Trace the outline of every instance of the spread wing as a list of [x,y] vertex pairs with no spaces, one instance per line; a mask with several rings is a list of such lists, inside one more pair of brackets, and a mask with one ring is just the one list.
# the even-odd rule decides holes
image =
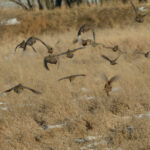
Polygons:
[[36,37],[32,37],[32,38],[41,42],[48,50],[52,48],[49,46],[44,42],[40,39]]
[[116,75],[112,77],[109,81],[110,84],[115,81],[117,81],[120,77],[117,75]]
[[86,47],[80,47],[72,50],[68,50],[64,52],[60,53],[54,56],[59,56],[67,54],[69,52],[74,52],[78,50],[84,49]]
[[29,37],[25,43],[23,50],[25,51],[28,44],[32,39],[32,37]]
[[76,78],[74,77],[85,76],[87,75],[83,74],[78,74],[76,75],[72,75],[61,78],[57,81],[60,81],[65,79]]
[[93,34],[93,39],[95,43],[95,41],[96,36],[94,30],[92,30]]
[[133,4],[132,0],[129,0],[135,12],[136,16],[138,15],[137,12],[137,11],[134,4]]
[[15,54],[17,49],[17,48],[26,43],[24,42],[26,41],[23,41],[17,45],[14,51],[15,51]]
[[143,51],[139,50],[135,50],[134,53],[135,54],[145,54]]
[[77,77],[82,76],[86,76],[86,74],[75,74],[77,75],[72,75],[72,77]]
[[102,57],[110,62],[113,60],[110,60],[107,56],[103,55],[100,56]]
[[45,57],[44,60],[44,67],[48,70],[49,70],[48,66],[47,62],[48,63],[47,59]]
[[52,48],[46,44],[46,43],[39,39],[40,38],[35,37],[31,36],[33,37],[29,37],[25,44],[24,50],[26,50],[26,46],[28,45],[31,40],[35,40],[39,41],[49,50]]
[[68,79],[72,76],[67,76],[62,78],[61,78],[57,81],[66,80],[64,79]]
[[59,56],[64,55],[68,53],[68,51],[67,51],[60,53],[55,55],[55,56]]
[[18,44],[15,49],[14,52],[15,50],[15,54],[17,49],[19,46],[20,48],[20,44]]
[[108,82],[108,79],[106,75],[104,74],[106,73],[100,73],[101,78],[107,82]]
[[36,94],[40,94],[42,93],[31,88],[24,86],[22,87],[25,89],[27,89],[31,91]]
[[69,51],[74,52],[78,50],[84,49],[86,47],[81,47],[77,48]]
[[105,46],[103,43],[102,45],[103,47],[108,49],[112,49],[114,47]]
[[118,57],[114,59],[115,62],[119,59],[120,55]]
[[34,52],[37,53],[36,49],[32,46],[31,46]]
[[85,24],[81,26],[78,32],[78,36],[81,35],[82,32],[84,32],[84,27],[85,29],[86,24]]
[[1,93],[4,93],[11,92],[14,88],[15,87],[11,88]]

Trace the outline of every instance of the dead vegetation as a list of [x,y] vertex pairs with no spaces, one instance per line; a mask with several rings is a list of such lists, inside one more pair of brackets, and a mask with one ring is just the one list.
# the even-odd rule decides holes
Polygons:
[[[43,94],[37,95],[27,90],[19,94],[12,92],[0,95],[0,143],[1,149],[10,150],[22,149],[27,150],[59,150],[96,149],[106,150],[110,148],[115,149],[121,148],[124,150],[128,149],[133,150],[150,150],[150,145],[149,141],[150,137],[150,118],[148,115],[150,112],[150,91],[149,93],[150,85],[149,79],[150,71],[150,58],[145,59],[143,56],[134,54],[135,50],[140,47],[142,51],[149,50],[149,42],[150,34],[149,25],[145,24],[137,24],[130,18],[131,25],[120,29],[121,21],[118,27],[108,28],[96,29],[96,41],[105,45],[119,45],[120,49],[127,52],[120,57],[118,65],[111,65],[105,62],[101,56],[103,54],[113,58],[118,57],[118,52],[114,52],[109,49],[103,47],[103,45],[99,45],[95,48],[91,46],[86,47],[86,54],[79,50],[74,58],[70,59],[64,57],[60,58],[60,64],[59,68],[51,65],[50,72],[43,67],[43,57],[47,56],[45,49],[38,41],[35,47],[37,53],[30,51],[31,47],[27,47],[25,52],[19,51],[14,55],[14,49],[18,43],[25,38],[19,35],[12,39],[6,36],[1,42],[0,53],[0,63],[1,69],[0,74],[1,78],[0,83],[0,92],[20,83],[33,87]],[[63,52],[68,48],[73,49],[79,47],[79,44],[75,45],[72,42],[73,38],[77,36],[75,28],[70,31],[62,33],[49,34],[49,33],[37,36],[52,47],[60,39],[58,46],[54,50],[55,54]],[[109,78],[115,75],[119,75],[120,79],[113,83],[112,91],[107,95],[104,90],[105,82],[100,75],[103,71]],[[71,82],[58,82],[59,79],[68,75],[86,73],[86,79],[79,78]],[[18,29],[14,27],[10,27],[6,32],[7,35],[10,28],[12,33]],[[63,28],[67,29],[67,26],[64,22]],[[85,33],[87,37],[91,37],[91,34]],[[113,13],[112,7],[109,11]],[[77,22],[74,26],[78,26]]]
[[[123,28],[127,26],[134,26],[139,24],[135,22],[135,13],[130,3],[128,3],[124,5],[121,3],[107,3],[102,6],[101,5],[93,6],[89,7],[85,5],[82,5],[78,7],[75,6],[71,9],[63,7],[60,9],[56,9],[52,11],[32,11],[28,12],[21,10],[12,9],[11,11],[3,9],[1,11],[2,17],[1,15],[0,20],[4,19],[5,18],[13,18],[15,17],[21,20],[21,24],[16,25],[9,27],[5,26],[1,26],[0,33],[2,32],[3,33],[3,37],[8,37],[8,36],[13,38],[16,35],[29,36],[34,35],[34,36],[42,34],[49,32],[50,35],[57,32],[58,33],[72,30],[72,28],[78,30],[80,26],[84,24],[88,24],[93,27],[96,28],[102,28],[100,29],[118,27]],[[150,22],[149,15],[149,10],[147,14],[147,15],[144,19],[144,24],[146,24]],[[136,7],[136,8],[142,6],[140,5],[135,3]],[[146,8],[149,9],[149,4],[145,4]],[[3,32],[7,30],[9,32]]]

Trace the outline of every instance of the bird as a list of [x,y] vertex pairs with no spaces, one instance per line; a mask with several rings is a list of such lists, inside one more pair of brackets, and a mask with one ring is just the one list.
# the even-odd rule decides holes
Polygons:
[[149,56],[150,51],[144,52],[136,50],[135,53],[137,54],[141,54],[145,56],[147,59]]
[[104,81],[105,79],[106,84],[105,82],[104,89],[106,93],[108,97],[109,96],[111,95],[109,94],[112,90],[112,84],[113,82],[118,80],[120,77],[117,75],[116,75],[112,77],[108,80],[108,77],[103,73],[101,73],[101,76]]
[[[17,45],[14,51],[15,51],[16,54],[17,47],[18,48],[24,48],[25,47],[25,43],[26,43],[24,39],[22,42]],[[37,52],[33,46],[31,45],[30,45],[35,53],[36,52]]]
[[129,0],[132,6],[134,11],[135,11],[135,16],[136,14],[135,20],[136,22],[141,23],[144,21],[144,16],[145,18],[146,14],[140,14],[138,13],[136,8],[132,1],[133,0]]
[[116,58],[112,60],[107,57],[108,56],[102,55],[100,56],[102,57],[108,61],[109,61],[111,65],[116,65],[118,63],[116,61],[119,59],[120,55]]
[[19,94],[20,93],[25,89],[27,89],[31,91],[36,94],[41,94],[41,92],[35,90],[25,86],[20,83],[15,86],[1,93],[7,93],[12,91],[12,89],[15,93]]
[[72,80],[73,80],[77,77],[86,76],[86,74],[74,74],[76,75],[72,75],[61,78],[57,81],[59,81],[67,79],[69,79],[70,82],[72,82]]
[[50,56],[46,56],[44,59],[44,67],[48,70],[49,70],[48,65],[48,63],[53,64],[57,64],[58,60],[58,56],[53,55],[49,55]]
[[56,56],[60,56],[65,55],[69,58],[73,58],[74,54],[75,51],[76,53],[76,51],[84,49],[86,47],[80,47],[72,50],[68,49],[67,51],[57,54],[56,55]]
[[49,54],[50,53],[53,53],[53,48],[49,46],[44,42],[38,38],[33,36],[32,36],[30,37],[29,37],[25,43],[24,47],[23,48],[24,52],[26,49],[27,45],[32,46],[37,42],[35,41],[40,41],[47,49]]
[[[83,46],[92,45],[94,47],[98,45],[100,43],[96,43],[95,40],[95,36],[96,38],[95,34],[94,29],[85,24],[81,26],[77,34],[78,37],[76,37],[78,38],[73,41],[74,44],[78,42]],[[82,39],[81,34],[90,30],[91,30],[92,31],[93,39],[94,40],[89,39],[85,39],[87,40]]]
[[119,46],[118,45],[114,45],[113,47],[106,46],[103,44],[102,44],[104,48],[110,49],[115,52],[119,51],[123,53],[119,48]]

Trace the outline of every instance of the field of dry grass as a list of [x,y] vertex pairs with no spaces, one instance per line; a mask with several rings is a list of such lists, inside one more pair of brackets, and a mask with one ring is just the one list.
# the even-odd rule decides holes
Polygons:
[[[0,31],[0,38],[5,38],[9,37],[9,39],[13,39],[16,35],[26,36],[25,37],[32,35],[40,35],[49,32],[50,36],[51,35],[58,33],[62,33],[70,31],[73,29],[77,30],[81,25],[86,23],[96,28],[102,28],[100,29],[119,27],[119,28],[123,28],[127,26],[136,26],[135,19],[134,21],[135,15],[135,14],[130,4],[130,3],[124,5],[120,3],[106,3],[102,6],[93,6],[89,7],[85,5],[82,5],[79,7],[74,6],[74,7],[70,9],[65,7],[65,6],[60,9],[56,9],[51,11],[46,11],[46,10],[41,12],[37,10],[32,12],[32,11],[27,12],[19,9],[18,10],[14,9],[13,8],[10,12],[6,9],[1,9],[0,11],[1,15],[0,17],[0,21],[4,19],[5,18],[9,19],[10,18],[18,18],[21,22],[21,24],[9,27],[5,26],[1,26]],[[148,11],[148,15],[143,23],[146,24],[150,23],[149,11]],[[149,2],[148,4],[145,4],[137,5],[138,7],[143,6],[147,6],[145,7],[149,10],[150,8]],[[135,1],[133,2],[136,4]]]
[[[60,59],[60,66],[49,64],[50,72],[44,68],[43,61],[44,56],[47,56],[47,50],[38,41],[35,47],[39,53],[34,53],[30,47],[23,54],[22,49],[18,49],[15,55],[13,54],[15,46],[34,31],[16,36],[10,35],[7,30],[0,42],[0,64],[1,68],[0,75],[1,76],[0,87],[1,92],[14,86],[19,83],[30,87],[42,92],[42,94],[38,95],[26,90],[18,95],[12,92],[0,96],[0,146],[2,150],[79,150],[130,150],[150,150],[150,91],[149,93],[150,85],[149,77],[150,75],[150,58],[146,58],[142,55],[133,53],[137,49],[144,51],[149,51],[150,28],[147,20],[142,24],[135,23],[131,15],[130,19],[131,25],[125,26],[113,23],[112,28],[101,28],[96,25],[96,42],[102,43],[109,46],[119,45],[120,49],[127,52],[119,57],[118,64],[113,66],[101,57],[101,53],[113,58],[117,57],[120,52],[114,52],[109,49],[105,49],[100,45],[96,47],[88,46],[84,50],[76,52],[74,58],[70,59],[63,56]],[[73,39],[76,38],[77,33],[76,28],[83,23],[78,20],[75,24],[72,29],[54,33],[52,37],[47,30],[43,34],[37,33],[36,35],[48,44],[54,47],[54,53],[64,52],[68,48],[72,49],[81,46],[78,44],[72,44]],[[112,85],[114,89],[108,97],[104,91],[104,85],[105,83],[100,74],[104,72],[109,78],[115,75],[119,75],[120,79]],[[80,73],[87,74],[86,78],[82,77],[76,79],[71,83],[67,80],[58,82],[58,79],[65,76]],[[91,33],[85,33],[85,37],[91,38]],[[11,31],[18,31],[16,27],[12,26]],[[62,28],[67,29],[67,24],[63,24]],[[56,46],[55,43],[59,40],[60,41]],[[54,19],[55,27],[56,23]]]

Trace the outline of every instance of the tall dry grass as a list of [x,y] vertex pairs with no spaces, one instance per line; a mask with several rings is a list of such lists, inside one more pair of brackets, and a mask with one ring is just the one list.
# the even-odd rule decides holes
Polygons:
[[[46,50],[39,42],[35,46],[38,52],[36,55],[28,46],[27,51],[23,53],[19,48],[16,55],[12,54],[16,45],[24,39],[20,35],[7,44],[3,41],[0,48],[1,84],[0,91],[3,91],[19,83],[21,83],[42,92],[42,95],[35,95],[29,91],[25,91],[19,95],[12,93],[0,97],[0,101],[4,103],[0,107],[1,149],[9,150],[18,149],[31,150],[29,149],[44,150],[50,150],[54,149],[58,150],[67,149],[75,150],[85,147],[89,149],[88,144],[96,143],[95,149],[105,149],[110,148],[115,149],[119,148],[126,149],[130,149],[149,150],[150,131],[149,127],[150,121],[148,117],[139,118],[135,115],[150,113],[150,104],[149,102],[150,94],[149,90],[150,86],[149,78],[150,70],[150,64],[149,59],[141,55],[133,55],[134,50],[138,48],[144,51],[149,50],[149,26],[140,25],[135,28],[133,27],[106,29],[96,29],[96,41],[110,46],[117,44],[128,54],[121,55],[117,65],[113,66],[101,58],[100,54],[104,54],[114,59],[119,54],[99,46],[95,48],[89,46],[85,50],[75,53],[75,57],[71,60],[64,57],[60,58],[61,63],[59,69],[54,65],[49,65],[50,71],[46,70],[43,65],[43,57],[47,55]],[[58,39],[60,42],[55,48],[54,54],[64,51],[68,48],[74,48],[80,46],[77,44],[73,46],[72,41],[78,31],[72,30],[71,31],[51,36],[47,34],[39,36],[44,42],[54,46]],[[107,97],[103,89],[105,83],[100,76],[103,71],[110,77],[117,74],[120,76],[120,80],[113,84],[113,87],[120,89],[112,92],[110,97]],[[66,80],[59,82],[57,80],[65,75],[84,73],[88,76],[84,78],[78,78],[71,83]],[[81,138],[87,138],[87,136],[101,136],[101,138],[83,143],[77,143],[74,139]],[[41,126],[61,124],[66,123],[62,128],[44,130]],[[90,32],[85,35],[91,37]],[[6,106],[8,110],[3,110]]]
[[[136,49],[143,51],[149,50],[149,46],[150,32],[148,23],[149,17],[146,18],[144,24],[138,24],[134,22],[134,15],[129,5],[122,6],[118,6],[105,6],[102,8],[92,7],[87,10],[82,6],[78,8],[57,10],[50,12],[24,12],[6,11],[5,15],[10,17],[17,16],[24,20],[20,25],[9,27],[2,27],[8,30],[1,30],[0,63],[1,69],[0,74],[1,78],[0,83],[0,90],[1,92],[19,83],[23,84],[42,92],[42,95],[36,95],[31,92],[26,90],[22,93],[18,95],[12,92],[5,95],[0,95],[0,102],[5,103],[0,105],[0,149],[11,150],[18,150],[22,149],[27,150],[67,150],[88,149],[92,148],[105,150],[122,148],[124,150],[150,150],[150,122],[149,117],[138,117],[139,114],[146,114],[150,112],[150,101],[149,103],[150,94],[149,90],[150,86],[149,78],[150,70],[150,58],[146,58],[142,55],[135,55],[133,54]],[[111,66],[108,62],[101,58],[101,53],[113,58],[120,55],[104,48],[100,45],[95,48],[88,46],[85,50],[76,52],[74,58],[70,60],[64,56],[60,58],[60,65],[58,69],[56,65],[49,64],[50,71],[46,70],[43,65],[43,59],[47,54],[47,50],[39,43],[35,44],[38,54],[34,53],[29,46],[24,54],[20,48],[14,56],[14,47],[29,35],[36,35],[50,45],[54,47],[54,53],[58,53],[64,51],[68,48],[72,49],[78,47],[78,44],[73,45],[72,42],[76,36],[78,27],[85,22],[96,27],[96,41],[104,44],[110,46],[118,44],[121,50],[127,52],[119,58],[117,65]],[[119,81],[114,83],[113,87],[119,89],[110,93],[110,97],[107,96],[103,89],[105,83],[100,75],[103,71],[109,77],[118,74],[120,77]],[[66,80],[58,82],[60,77],[79,73],[84,73],[88,75],[84,78],[78,78],[71,83]],[[87,139],[88,136],[94,136],[98,138],[81,144],[75,140],[78,138],[83,138]],[[43,126],[63,124],[62,128],[58,128],[43,130]],[[91,38],[91,33],[88,33],[83,36]],[[61,42],[57,45],[54,44],[59,40]],[[89,16],[94,20],[87,19]],[[127,16],[123,15],[126,11]]]
[[[39,10],[33,11],[25,11],[18,9],[14,9],[10,10],[6,9],[2,9],[1,12],[0,21],[6,18],[11,18],[15,17],[21,20],[21,24],[9,27],[3,26],[2,25],[0,31],[2,39],[3,38],[14,38],[14,36],[23,35],[21,36],[38,35],[43,34],[49,32],[49,34],[53,35],[53,33],[62,33],[69,30],[76,29],[76,30],[83,24],[88,24],[96,28],[102,28],[100,29],[119,27],[119,28],[123,28],[127,26],[136,26],[135,19],[135,13],[132,8],[130,4],[130,3],[124,5],[121,3],[114,3],[108,2],[110,3],[104,3],[104,5],[103,6],[99,5],[95,6],[96,5],[91,5],[91,8],[86,5],[82,5],[79,7],[74,6],[73,8],[66,8],[65,6],[60,9],[56,9],[51,11],[37,11]],[[149,15],[145,18],[144,24],[148,24],[150,22]],[[143,4],[141,5],[135,3],[137,8],[138,7],[143,6]],[[149,7],[149,3],[144,5],[147,7],[148,9]]]

